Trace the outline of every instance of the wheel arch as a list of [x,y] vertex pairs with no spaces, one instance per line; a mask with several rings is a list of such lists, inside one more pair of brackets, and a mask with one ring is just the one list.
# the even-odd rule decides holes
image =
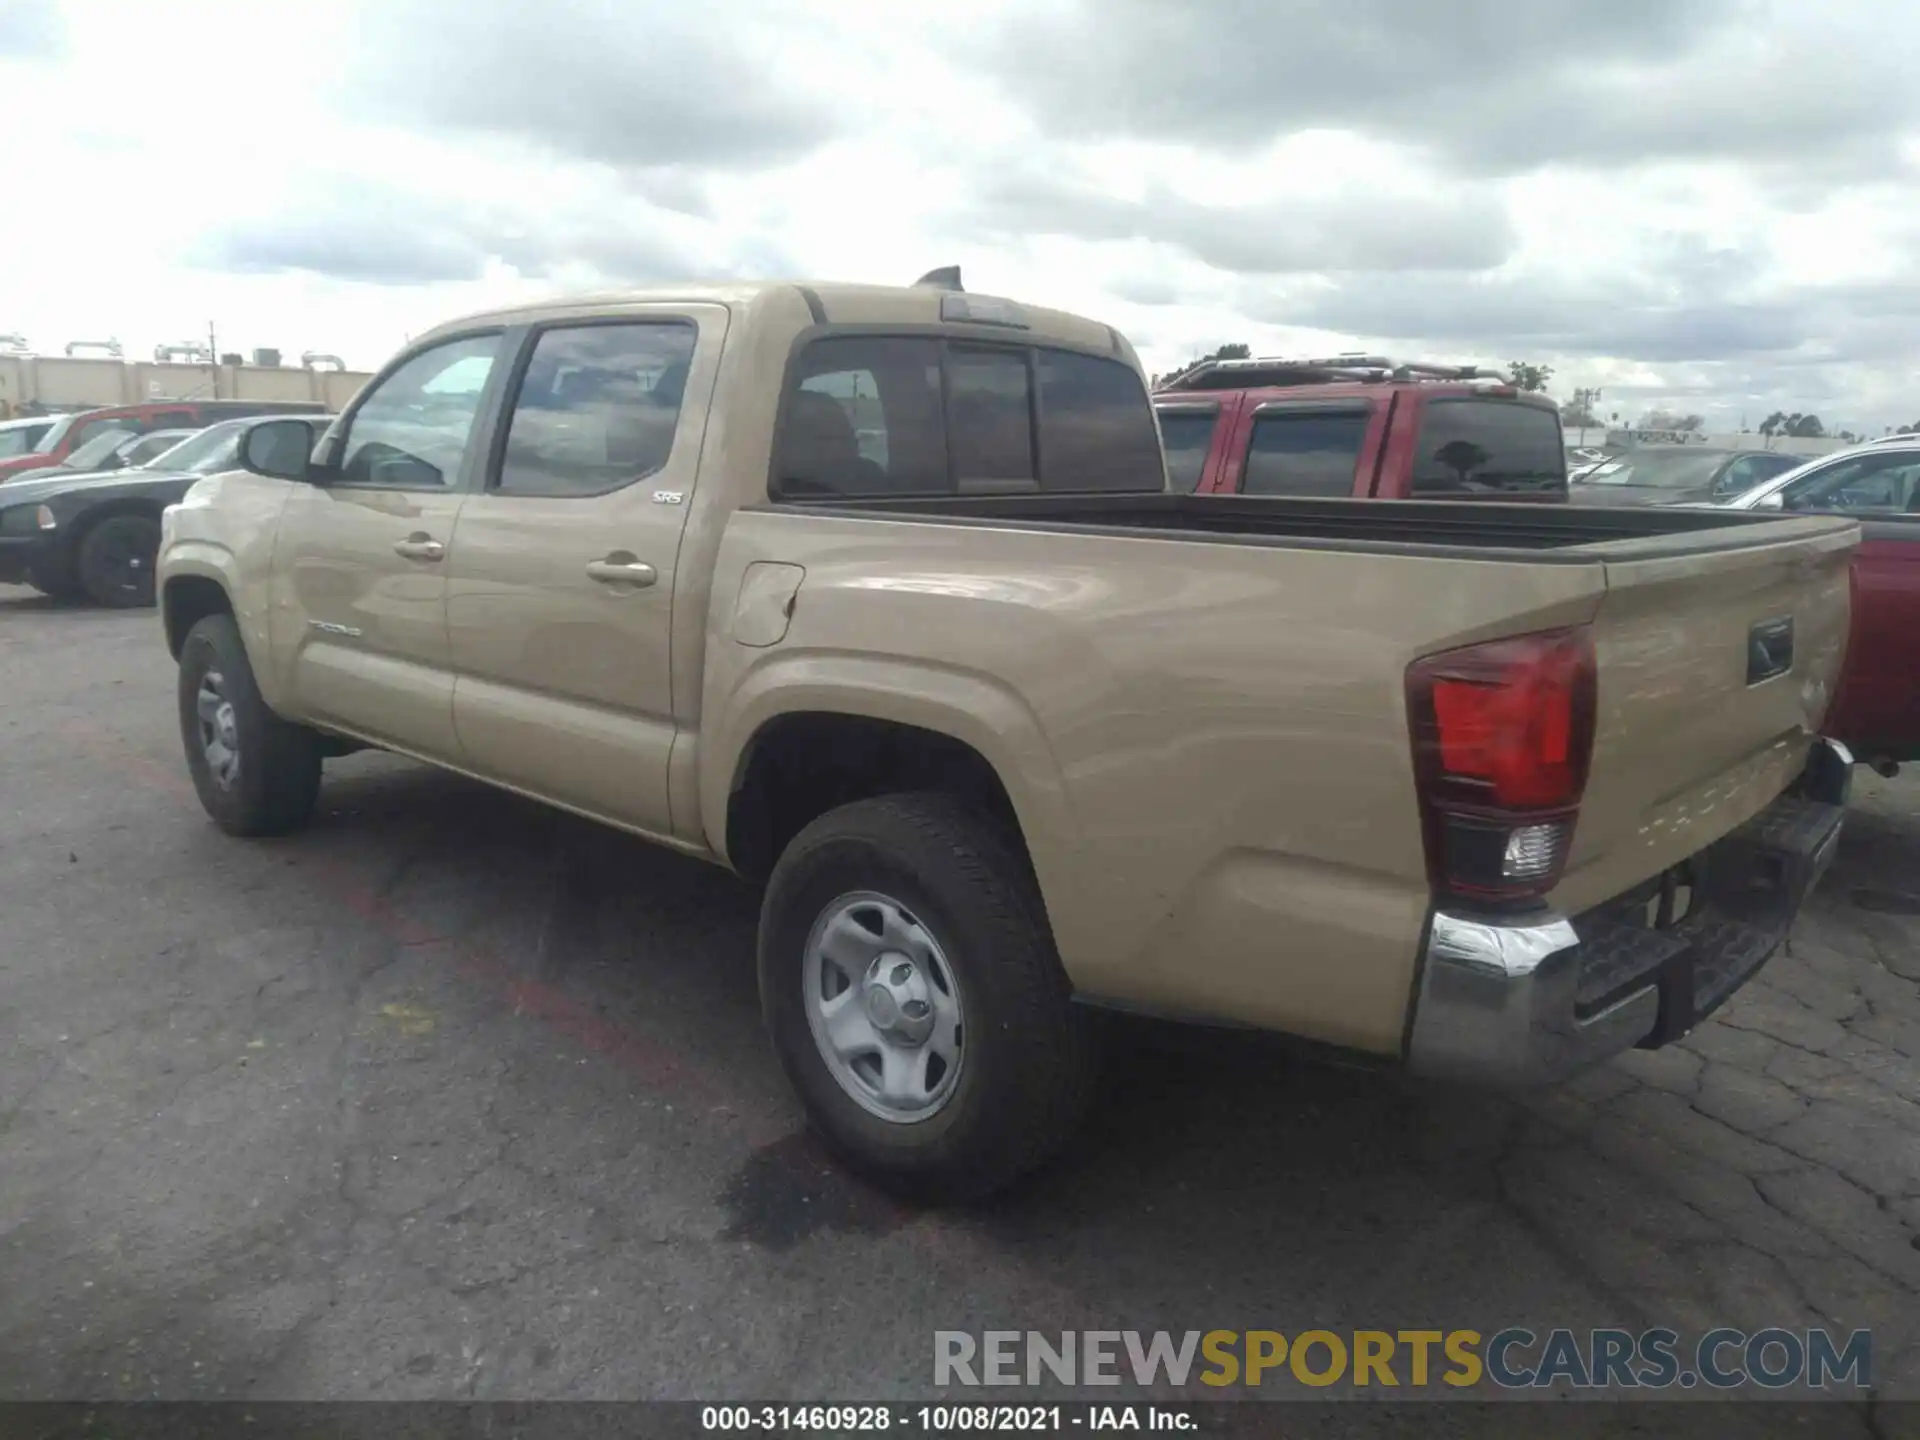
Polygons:
[[177,661],[188,634],[197,623],[211,615],[237,613],[222,578],[195,570],[183,572],[172,568],[163,578],[159,599],[165,636],[170,655]]
[[839,674],[824,674],[819,656],[793,667],[767,664],[750,676],[702,752],[700,792],[708,844],[739,872],[753,879],[763,875],[787,840],[814,817],[837,805],[894,791],[930,789],[965,794],[1002,819],[1026,855],[1065,952],[1070,948],[1059,926],[1073,911],[1070,875],[1078,833],[1062,778],[1037,720],[1021,698],[988,677],[855,657],[833,664]]

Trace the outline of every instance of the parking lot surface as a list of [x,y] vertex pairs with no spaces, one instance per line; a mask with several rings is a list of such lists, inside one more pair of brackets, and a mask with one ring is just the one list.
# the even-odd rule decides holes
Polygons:
[[[217,833],[196,805],[179,756],[170,667],[153,613],[73,610],[0,586],[0,1398],[903,1398],[930,1393],[934,1330],[1674,1327],[1871,1327],[1880,1393],[1920,1398],[1920,781],[1864,779],[1841,853],[1785,955],[1680,1048],[1632,1055],[1567,1087],[1511,1102],[1298,1059],[1268,1042],[1153,1031],[1126,1037],[1096,1113],[1066,1160],[990,1209],[913,1212],[843,1177],[814,1151],[761,1034],[753,983],[754,896],[729,876],[576,819],[381,754],[331,764],[316,826],[288,840],[244,844]],[[1825,1434],[1907,1433],[1883,1412],[1833,1405]]]

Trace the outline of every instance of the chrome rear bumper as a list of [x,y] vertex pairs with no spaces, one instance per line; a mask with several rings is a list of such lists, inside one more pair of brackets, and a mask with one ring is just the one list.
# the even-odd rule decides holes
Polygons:
[[[1845,808],[1799,788],[1693,859],[1610,903],[1572,919],[1546,913],[1505,919],[1440,911],[1433,915],[1408,1044],[1407,1066],[1421,1075],[1501,1085],[1548,1084],[1632,1047],[1654,1048],[1684,1036],[1757,972],[1784,939],[1802,903],[1829,865],[1837,845]],[[1662,929],[1652,922],[1663,889],[1690,889],[1693,901],[1684,918]],[[1837,757],[1822,741],[1809,763],[1809,775],[1827,775]]]

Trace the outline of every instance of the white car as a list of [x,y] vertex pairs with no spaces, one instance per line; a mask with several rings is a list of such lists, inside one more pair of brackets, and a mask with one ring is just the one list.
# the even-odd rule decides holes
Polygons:
[[1920,514],[1920,434],[1886,437],[1815,458],[1729,498],[1708,502],[1716,508],[1797,510],[1884,515],[1895,514]]

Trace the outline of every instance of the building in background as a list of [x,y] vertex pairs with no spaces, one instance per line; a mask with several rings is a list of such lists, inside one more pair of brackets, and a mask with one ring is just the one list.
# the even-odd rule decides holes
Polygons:
[[[16,346],[0,346],[0,419],[167,399],[239,399],[273,401],[320,401],[336,413],[348,403],[371,374],[347,370],[337,357],[307,351],[300,364],[284,364],[278,351],[257,349],[251,362],[236,354],[221,355],[219,364],[203,349],[180,346],[158,346],[155,361],[130,360],[113,355],[38,355]],[[185,351],[191,359],[176,359]]]

